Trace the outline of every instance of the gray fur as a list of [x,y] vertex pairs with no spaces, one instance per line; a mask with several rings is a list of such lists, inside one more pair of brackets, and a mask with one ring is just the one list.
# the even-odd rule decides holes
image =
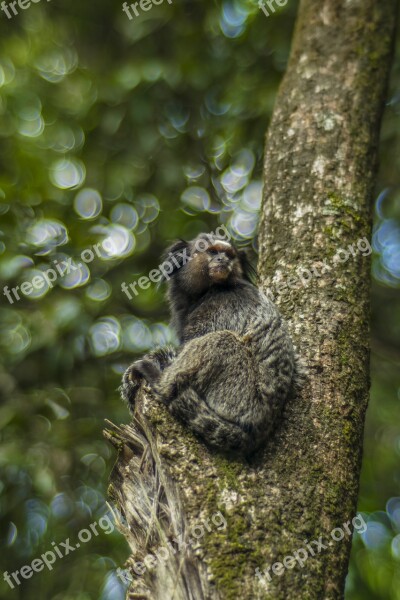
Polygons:
[[[174,256],[177,265],[168,284],[168,295],[173,325],[178,334],[181,344],[177,352],[170,348],[158,349],[131,365],[124,375],[121,393],[130,406],[134,405],[135,397],[143,378],[150,384],[156,397],[168,406],[172,414],[182,421],[210,446],[219,450],[249,455],[263,444],[271,431],[290,391],[300,380],[294,351],[287,327],[276,306],[250,281],[248,264],[244,253],[216,237],[203,234],[191,242],[177,242],[169,250]],[[197,240],[206,240],[206,249],[197,252]],[[185,254],[192,258],[184,265]]]

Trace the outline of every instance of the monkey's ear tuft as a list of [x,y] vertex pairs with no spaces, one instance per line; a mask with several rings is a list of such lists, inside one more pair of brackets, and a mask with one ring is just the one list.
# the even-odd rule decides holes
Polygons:
[[249,256],[249,253],[247,249],[242,250],[238,251],[238,255],[239,259],[243,272],[244,278],[254,284],[256,284],[258,277],[257,272],[252,263]]
[[189,256],[189,242],[180,239],[175,241],[172,245],[168,247],[162,256],[163,263],[166,267],[164,273],[168,273],[168,277],[164,274],[160,282],[161,283],[168,281],[171,275],[175,274],[187,261],[187,257]]

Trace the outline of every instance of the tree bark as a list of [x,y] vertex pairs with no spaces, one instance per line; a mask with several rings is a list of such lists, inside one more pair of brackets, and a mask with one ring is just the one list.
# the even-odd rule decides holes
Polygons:
[[[390,64],[396,9],[396,0],[305,0],[301,1],[289,64],[278,94],[266,144],[264,197],[259,234],[259,271],[262,287],[273,296],[288,321],[299,353],[308,369],[307,383],[301,394],[287,403],[281,423],[265,449],[250,462],[232,461],[210,452],[143,390],[131,426],[112,427],[105,433],[120,450],[109,491],[127,520],[123,529],[133,551],[128,566],[151,554],[155,559],[141,576],[134,573],[129,598],[173,599],[335,599],[342,598],[354,525],[350,522],[356,513],[364,420],[369,390],[369,275],[368,240],[370,236],[370,208],[374,185],[380,124]],[[309,555],[303,562],[286,560],[285,568],[272,566],[302,549]],[[340,527],[345,537],[335,542],[330,533]],[[167,548],[168,559],[156,558],[160,548]],[[322,550],[315,542],[320,538],[327,547]],[[178,535],[187,543],[178,549]],[[226,527],[215,516],[221,511]],[[259,567],[262,577],[254,574]]]

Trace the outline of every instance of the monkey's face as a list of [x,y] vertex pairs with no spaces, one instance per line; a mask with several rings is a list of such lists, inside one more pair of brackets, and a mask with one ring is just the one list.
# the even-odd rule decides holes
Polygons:
[[207,240],[206,244],[202,238],[202,244],[194,242],[190,262],[187,266],[186,273],[190,275],[192,289],[195,288],[204,291],[213,285],[220,285],[234,283],[243,276],[243,271],[237,251],[231,244],[223,240],[215,239]]
[[234,270],[235,264],[236,253],[233,247],[228,243],[224,241],[217,241],[205,250],[206,259],[208,264],[208,274],[210,281],[217,284],[226,282],[229,278]]
[[171,269],[167,280],[171,279],[171,290],[179,290],[190,296],[202,295],[213,286],[236,286],[240,280],[252,281],[253,270],[248,260],[245,250],[239,250],[226,240],[211,234],[201,234],[189,242],[182,240],[176,241],[163,256]]

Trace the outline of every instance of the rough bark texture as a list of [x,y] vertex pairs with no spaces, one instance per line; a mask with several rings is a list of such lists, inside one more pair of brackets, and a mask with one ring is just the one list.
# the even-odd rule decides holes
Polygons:
[[[301,4],[288,69],[278,95],[268,135],[265,162],[265,192],[259,235],[260,256],[259,269],[263,289],[269,289],[289,322],[298,350],[309,368],[308,382],[301,395],[287,403],[281,424],[265,450],[251,462],[234,462],[211,453],[178,423],[143,390],[132,425],[109,429],[107,435],[121,451],[112,476],[111,494],[121,508],[129,527],[124,530],[133,552],[128,567],[171,542],[169,559],[156,561],[143,575],[134,575],[130,598],[173,599],[332,599],[342,598],[351,542],[347,532],[342,541],[333,542],[330,532],[355,517],[364,421],[368,395],[369,330],[369,259],[358,250],[357,241],[370,235],[370,203],[373,190],[379,128],[389,68],[396,7],[395,0],[304,0]],[[322,536],[328,547],[305,560],[304,567],[269,570],[262,580],[255,576],[255,568],[266,569]],[[218,528],[211,519],[220,509],[226,520],[226,529]],[[170,540],[181,535],[189,545],[177,551],[177,543]],[[192,527],[203,522],[204,536]],[[299,274],[309,281],[302,286]]]

